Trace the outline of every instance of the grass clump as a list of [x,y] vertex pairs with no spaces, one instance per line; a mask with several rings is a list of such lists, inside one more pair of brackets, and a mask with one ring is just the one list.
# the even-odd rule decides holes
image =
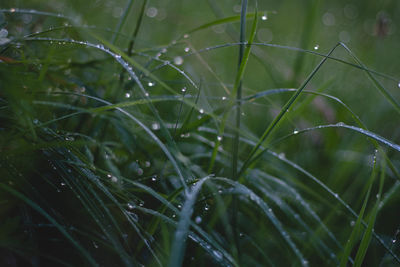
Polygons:
[[[360,6],[337,2],[332,7],[321,2],[316,6],[299,6],[294,0],[284,6],[244,0],[239,3],[206,1],[201,5],[182,1],[98,1],[85,6],[79,1],[48,3],[9,0],[2,3],[0,14],[0,134],[0,213],[3,219],[0,223],[0,264],[6,266],[190,266],[345,266],[350,265],[395,266],[400,263],[398,243],[399,219],[395,215],[399,208],[399,96],[398,79],[388,74],[394,72],[396,51],[391,46],[400,40],[393,33],[396,6],[380,7],[384,12],[372,3],[363,14]],[[374,43],[375,53],[359,44],[364,42]],[[360,23],[376,12],[376,21]],[[289,14],[293,8],[302,11],[296,18]],[[303,33],[294,35],[289,29],[295,26]],[[340,20],[346,29],[337,29]],[[386,48],[391,57],[382,56]]]

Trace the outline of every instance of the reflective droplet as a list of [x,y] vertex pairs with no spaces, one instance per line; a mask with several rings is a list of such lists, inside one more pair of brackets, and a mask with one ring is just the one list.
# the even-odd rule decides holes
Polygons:
[[285,153],[279,153],[278,156],[280,159],[284,159],[285,157]]
[[156,17],[158,13],[158,9],[154,7],[149,7],[146,11],[146,15],[151,18],[152,18]]
[[207,211],[208,211],[210,207],[208,207],[210,206],[206,204],[204,207],[204,210]]
[[215,250],[214,249],[213,254],[218,260],[221,260],[223,258],[223,254],[219,251]]
[[139,168],[137,171],[137,173],[139,176],[143,175],[143,169]]
[[157,180],[156,176],[154,176],[150,179],[154,182],[158,181]]
[[176,216],[176,214],[174,214],[173,213],[172,218],[175,218]]
[[195,219],[195,223],[198,224],[200,224],[202,222],[202,218],[199,216],[198,215]]
[[199,111],[202,115],[204,113],[204,109],[200,109]]
[[153,123],[151,127],[152,127],[153,130],[159,130],[160,128],[160,124],[156,122],[154,123]]
[[188,34],[184,34],[183,38],[185,38],[185,39],[189,38],[190,35]]
[[95,241],[92,242],[92,243],[95,249],[96,248],[97,249],[99,247]]
[[179,203],[177,206],[178,209],[181,209],[182,207],[181,203],[180,205]]
[[350,223],[350,227],[351,225],[352,227],[355,225],[355,221],[351,221]]
[[156,84],[153,82],[148,82],[148,86],[151,87],[152,87]]
[[11,13],[12,11],[12,13],[16,11],[16,9],[15,8],[11,8],[10,11]]
[[135,207],[136,206],[132,203],[127,203],[127,205],[128,209],[133,210]]
[[314,47],[314,50],[318,50],[319,49],[319,45],[317,43]]
[[223,137],[222,139],[222,136],[217,136],[217,139],[218,141],[222,141]]
[[129,93],[125,93],[125,97],[128,98],[132,97],[131,96],[131,94]]
[[184,50],[186,53],[190,51],[190,48],[189,47],[185,47]]
[[186,92],[187,88],[186,90],[186,87],[183,87],[181,90],[182,93]]
[[174,64],[178,65],[182,65],[183,63],[183,58],[180,56],[178,56],[174,58]]
[[399,81],[398,86],[400,89],[400,83]]
[[300,132],[298,130],[294,130],[293,133],[294,134],[298,134]]
[[260,18],[264,21],[268,19],[268,18],[266,13]]
[[221,98],[223,101],[227,99],[227,98],[228,97],[224,96]]

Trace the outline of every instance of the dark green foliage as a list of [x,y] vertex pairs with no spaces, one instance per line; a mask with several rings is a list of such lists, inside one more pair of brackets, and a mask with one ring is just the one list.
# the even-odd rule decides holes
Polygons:
[[132,1],[24,1],[4,0],[0,6],[0,192],[0,266],[367,266],[398,266],[400,262],[399,244],[400,172],[399,83],[396,77],[399,36],[394,34],[399,22],[400,5],[393,1],[334,2],[280,1]]

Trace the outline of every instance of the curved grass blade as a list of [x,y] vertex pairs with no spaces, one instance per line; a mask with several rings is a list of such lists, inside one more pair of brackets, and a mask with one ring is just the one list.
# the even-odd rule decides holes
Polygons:
[[185,253],[187,236],[189,231],[190,221],[193,211],[193,207],[195,203],[197,196],[200,191],[202,186],[211,176],[207,176],[199,180],[190,192],[186,194],[186,199],[179,216],[180,217],[175,234],[174,239],[171,250],[169,264],[170,267],[177,267],[182,266],[183,258]]
[[[302,84],[293,96],[289,99],[280,112],[275,118],[269,125],[262,135],[258,142],[253,148],[249,154],[244,162],[242,167],[239,173],[239,175],[244,173],[253,157],[265,140],[272,132],[278,125],[282,118],[284,118],[286,113],[288,112],[291,107],[296,101],[298,97],[302,92],[303,90],[321,67],[326,61],[328,57],[325,57],[316,67],[312,72]],[[330,50],[327,56],[330,56],[333,52],[339,45],[338,43]]]
[[362,229],[362,225],[361,223],[364,216],[364,212],[365,212],[372,187],[377,172],[376,163],[376,154],[374,157],[373,168],[370,179],[369,178],[368,185],[368,190],[363,203],[362,207],[358,216],[352,232],[349,238],[343,251],[343,254],[341,258],[340,267],[346,267],[347,265],[348,259],[355,244],[358,240],[360,236]]

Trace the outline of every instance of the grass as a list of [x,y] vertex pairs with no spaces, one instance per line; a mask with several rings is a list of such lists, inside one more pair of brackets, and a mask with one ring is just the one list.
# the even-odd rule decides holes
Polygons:
[[399,91],[396,60],[399,37],[393,34],[400,5],[393,2],[381,4],[370,1],[351,4],[340,1],[309,6],[290,1],[281,4],[252,1],[204,1],[200,4],[188,1],[99,1],[87,4],[77,1],[51,3],[7,0],[0,7],[0,29],[5,28],[0,37],[0,215],[0,265],[5,266],[281,266],[398,266],[400,262],[398,239],[400,224],[398,216],[400,179],[399,169]]

